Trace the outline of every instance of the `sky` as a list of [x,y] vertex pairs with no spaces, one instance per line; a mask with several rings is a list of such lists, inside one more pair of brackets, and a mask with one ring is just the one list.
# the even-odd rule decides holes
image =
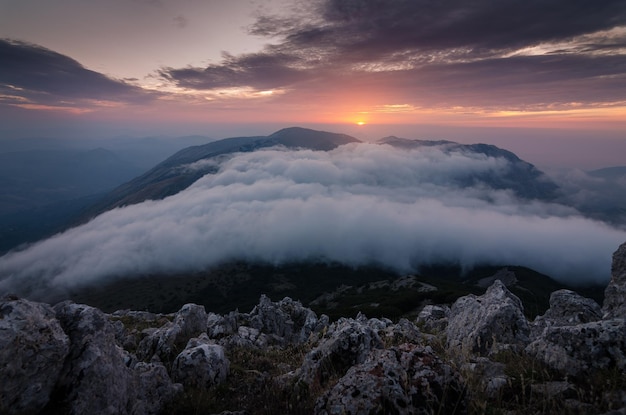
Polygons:
[[270,133],[282,127],[297,125],[347,133],[366,140],[392,135],[420,138],[450,139],[463,142],[489,142],[506,147],[534,163],[594,168],[626,164],[626,23],[626,3],[622,0],[472,0],[302,0],[114,0],[103,2],[76,0],[0,0],[0,138],[55,135],[171,135],[202,134],[216,138]]

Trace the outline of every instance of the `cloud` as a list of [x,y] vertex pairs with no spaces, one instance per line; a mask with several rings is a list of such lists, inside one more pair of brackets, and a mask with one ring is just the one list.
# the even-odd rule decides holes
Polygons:
[[204,67],[164,68],[160,71],[162,77],[183,88],[209,90],[227,87],[288,88],[292,97],[345,96],[360,90],[382,98],[392,96],[397,101],[385,103],[431,107],[486,106],[526,109],[530,106],[564,106],[574,102],[587,104],[624,102],[621,92],[626,86],[626,5],[623,1],[611,0],[598,4],[582,1],[570,2],[565,0],[520,2],[511,0],[467,2],[458,0],[443,2],[400,0],[391,2],[380,0],[321,0],[301,5],[299,12],[277,16],[260,16],[250,30],[251,34],[267,37],[274,41],[262,51],[234,56],[226,54],[222,62]]
[[[426,264],[453,261],[466,267],[483,263],[525,265],[569,283],[606,282],[610,275],[610,257],[616,247],[626,239],[626,232],[582,217],[573,209],[561,205],[518,199],[508,190],[493,190],[482,184],[464,188],[459,179],[475,173],[504,174],[511,167],[505,159],[460,152],[446,152],[439,148],[401,149],[383,145],[358,143],[346,145],[329,152],[288,151],[276,148],[241,154],[221,160],[217,173],[206,175],[184,191],[163,200],[146,202],[109,211],[82,225],[18,252],[9,253],[0,259],[0,289],[4,291],[39,292],[97,283],[104,279],[125,276],[195,271],[232,260],[259,261],[276,264],[293,261],[321,260],[336,261],[351,265],[378,263],[406,273]],[[188,168],[216,167],[196,164]]]
[[113,79],[94,71],[85,68],[78,62],[66,56],[34,44],[6,39],[0,39],[0,97],[0,104],[6,104],[27,107],[91,107],[101,105],[111,105],[106,103],[129,103],[133,104],[146,103],[155,97],[155,93],[150,93],[122,81]]

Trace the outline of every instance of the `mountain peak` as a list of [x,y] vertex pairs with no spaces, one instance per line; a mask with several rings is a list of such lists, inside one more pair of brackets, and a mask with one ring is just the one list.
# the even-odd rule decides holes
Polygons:
[[299,127],[289,127],[280,130],[268,136],[268,138],[280,144],[290,147],[302,147],[317,150],[328,151],[345,144],[360,142],[360,140],[345,134],[322,131]]

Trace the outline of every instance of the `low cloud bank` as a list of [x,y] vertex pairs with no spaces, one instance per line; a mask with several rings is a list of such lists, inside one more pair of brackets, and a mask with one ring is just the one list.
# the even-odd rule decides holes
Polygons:
[[[110,211],[85,224],[32,246],[23,251],[10,253],[0,259],[0,291],[34,291],[96,283],[108,278],[154,273],[184,272],[202,269],[230,260],[261,261],[278,264],[289,261],[312,260],[330,260],[352,265],[376,263],[392,267],[400,271],[411,271],[422,265],[444,261],[457,261],[466,268],[479,263],[507,264],[527,266],[569,283],[603,282],[609,279],[611,254],[626,238],[626,232],[582,217],[574,210],[562,205],[520,200],[509,191],[492,189],[482,186],[463,188],[459,179],[474,173],[503,174],[510,167],[506,160],[478,154],[457,152],[447,153],[436,147],[408,150],[373,144],[350,144],[329,152],[295,151],[272,149],[240,154],[221,161],[217,174],[207,174],[183,192],[159,201],[151,201]],[[189,168],[202,168],[201,163]]]

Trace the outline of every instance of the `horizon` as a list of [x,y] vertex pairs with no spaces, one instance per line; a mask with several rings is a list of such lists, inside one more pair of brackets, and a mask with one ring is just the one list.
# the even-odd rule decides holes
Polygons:
[[490,3],[468,5],[462,1],[430,7],[428,1],[399,1],[391,4],[375,0],[295,2],[280,0],[253,2],[139,0],[102,5],[69,0],[41,3],[28,0],[17,3],[0,2],[0,121],[0,139],[53,136],[79,138],[205,135],[213,139],[270,133],[284,127],[297,126],[349,134],[366,142],[389,134],[414,139],[446,139],[463,143],[484,142],[507,148],[538,166],[597,168],[626,164],[621,154],[626,154],[626,48],[626,4],[613,0],[590,5],[561,1],[558,5]]

